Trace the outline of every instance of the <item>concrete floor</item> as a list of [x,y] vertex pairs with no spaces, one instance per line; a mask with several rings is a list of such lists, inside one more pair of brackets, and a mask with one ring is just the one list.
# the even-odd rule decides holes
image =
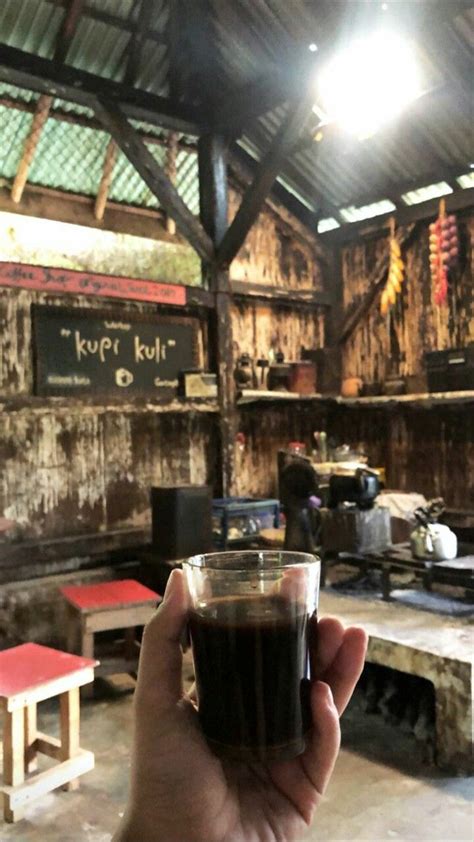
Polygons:
[[[331,842],[351,840],[416,840],[452,842],[472,842],[474,836],[473,779],[451,778],[416,766],[411,744],[386,724],[357,715],[357,700],[344,719],[344,744],[329,791],[306,842]],[[128,695],[84,703],[82,707],[82,746],[96,751],[96,768],[83,778],[80,790],[72,793],[58,792],[48,795],[26,812],[25,819],[15,825],[0,824],[0,842],[109,842],[119,821],[125,800],[128,775],[132,696]],[[54,734],[57,713],[50,707],[40,709],[40,727]]]

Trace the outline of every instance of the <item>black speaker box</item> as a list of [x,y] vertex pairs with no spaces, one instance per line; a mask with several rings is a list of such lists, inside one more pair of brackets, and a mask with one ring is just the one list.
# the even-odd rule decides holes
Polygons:
[[152,487],[151,492],[152,522],[152,547],[162,559],[170,560],[181,559],[198,553],[209,552],[212,548],[212,498],[211,489],[206,486],[187,485],[170,487]]

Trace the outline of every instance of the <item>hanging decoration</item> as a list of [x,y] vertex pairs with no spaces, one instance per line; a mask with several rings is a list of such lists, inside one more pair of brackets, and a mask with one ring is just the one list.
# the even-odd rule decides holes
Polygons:
[[434,301],[439,308],[446,301],[448,290],[448,274],[455,266],[458,260],[459,245],[457,224],[455,215],[446,215],[445,199],[441,199],[439,207],[439,215],[437,220],[429,226],[430,262],[431,276],[434,289]]
[[380,310],[382,315],[386,316],[395,303],[398,295],[402,289],[402,285],[405,279],[405,265],[401,255],[401,250],[400,245],[395,235],[395,219],[392,217],[390,221],[390,258],[387,282],[381,296]]

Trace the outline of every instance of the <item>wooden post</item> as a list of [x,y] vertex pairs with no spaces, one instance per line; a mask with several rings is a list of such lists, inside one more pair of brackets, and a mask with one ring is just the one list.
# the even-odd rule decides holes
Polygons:
[[[218,269],[215,263],[205,262],[203,266],[203,273],[215,295],[216,307],[211,316],[209,335],[211,362],[216,368],[218,375],[220,419],[222,493],[225,497],[232,493],[234,478],[234,455],[235,437],[237,430],[237,415],[235,407],[235,392],[233,376],[233,348],[231,307],[232,299],[228,271]],[[201,222],[206,232],[212,240],[216,249],[227,231],[228,203],[226,151],[226,141],[222,135],[203,135],[198,143]]]
[[37,735],[37,708],[36,703],[24,707],[24,737],[25,751],[24,755],[25,759],[25,772],[28,773],[35,771],[38,767],[36,750],[34,745]]
[[[60,737],[61,743],[60,758],[63,762],[77,756],[79,749],[80,719],[80,698],[79,687],[75,687],[60,695]],[[63,785],[63,789],[68,791],[77,789],[80,781],[76,778]]]
[[94,214],[96,219],[100,221],[103,219],[107,202],[108,195],[113,175],[113,170],[115,165],[117,153],[117,147],[114,141],[111,139],[108,144],[106,149],[101,180],[95,203]]

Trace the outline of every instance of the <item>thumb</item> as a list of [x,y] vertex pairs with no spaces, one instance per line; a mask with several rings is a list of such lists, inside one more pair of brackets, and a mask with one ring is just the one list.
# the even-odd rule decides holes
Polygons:
[[182,652],[180,643],[187,619],[187,595],[183,573],[178,570],[173,570],[168,581],[163,601],[155,614],[144,630],[140,655],[136,693],[136,704],[138,709],[152,707],[154,712],[163,712],[177,703],[183,694],[182,679]]

